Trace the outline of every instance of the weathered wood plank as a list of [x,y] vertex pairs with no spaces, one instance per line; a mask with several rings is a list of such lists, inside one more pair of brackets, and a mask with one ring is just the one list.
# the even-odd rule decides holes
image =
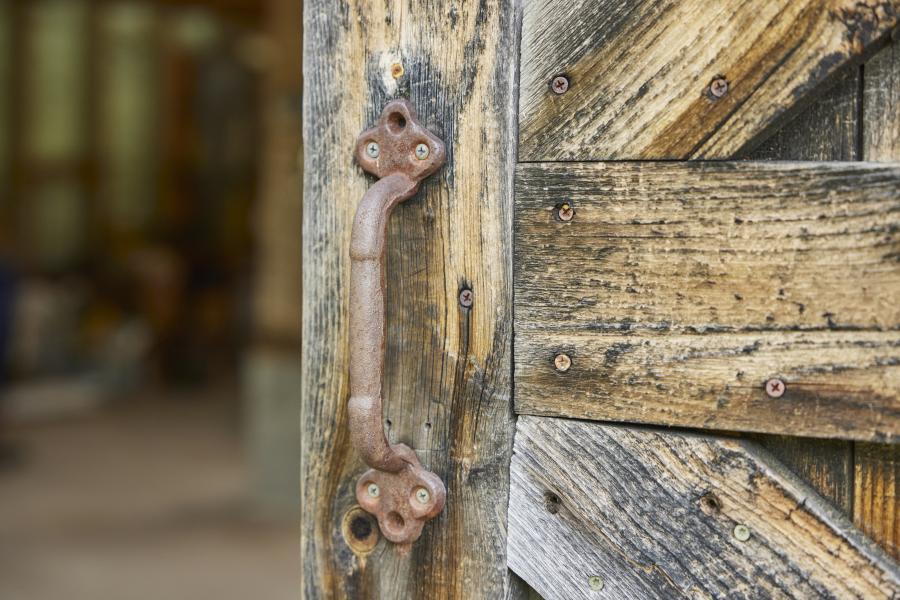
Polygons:
[[[739,334],[694,335],[633,333],[624,335],[575,330],[528,332],[518,330],[516,357],[516,408],[518,413],[753,432],[779,433],[804,436],[896,441],[900,435],[900,370],[897,363],[898,343],[896,332],[775,332]],[[781,398],[770,398],[763,389],[764,381],[777,375],[787,382],[787,390]],[[553,359],[561,351],[571,356],[572,366],[565,374],[555,371]]]
[[[894,564],[852,526],[849,521],[754,443],[738,440],[547,418],[519,417],[511,473],[508,558],[510,567],[548,600],[601,597],[597,590],[602,584],[602,597],[621,599],[724,598],[854,598],[872,600],[900,595],[900,577]],[[746,540],[736,528],[740,524],[748,529]]]
[[[305,167],[303,249],[302,523],[303,595],[310,598],[508,598],[525,592],[507,572],[505,556],[505,515],[513,425],[510,394],[511,350],[512,165],[515,159],[515,73],[520,15],[517,2],[492,0],[476,4],[409,0],[385,3],[308,0],[304,8],[304,117]],[[353,484],[365,467],[350,447],[347,432],[347,309],[350,225],[357,204],[370,183],[354,163],[352,149],[359,133],[371,124],[389,98],[409,97],[423,123],[447,143],[448,164],[424,184],[421,193],[396,209],[389,225],[387,268],[387,335],[384,412],[392,440],[406,442],[447,485],[447,505],[440,517],[429,523],[411,551],[379,540],[376,526],[354,506]],[[475,305],[462,310],[456,298],[463,285],[474,290]]]
[[789,436],[755,435],[751,439],[758,442],[826,499],[830,501],[848,517],[853,514],[854,468],[854,442],[845,440],[801,438]]
[[857,443],[855,455],[855,471],[854,522],[859,528],[877,542],[895,559],[900,559],[900,510],[898,494],[898,484],[900,484],[900,446],[896,445]]
[[[897,494],[897,484],[900,479],[900,447],[857,443],[855,449],[854,522],[896,559],[900,559],[900,499]],[[868,161],[900,161],[900,44],[895,43],[880,52],[865,64],[862,140],[862,155]]]
[[848,65],[837,74],[834,86],[814,96],[813,100],[802,112],[779,129],[758,146],[740,157],[755,160],[849,161],[859,160],[860,132],[858,117],[861,107],[861,67],[857,65]]
[[[520,109],[520,158],[526,161],[655,158],[730,158],[747,151],[804,106],[810,92],[829,81],[845,64],[860,61],[880,44],[897,24],[900,0],[756,0],[681,0],[622,2],[615,0],[544,0],[525,3],[523,27]],[[569,91],[559,96],[549,86],[553,77],[563,72],[570,79]],[[728,92],[718,100],[708,93],[710,83],[719,77],[728,81]]]
[[[808,107],[747,156],[750,160],[793,160],[846,161],[858,159],[860,143],[861,81],[861,67],[852,65],[842,70],[834,87],[817,96]],[[830,440],[759,434],[753,437],[799,476],[809,483],[824,497],[833,502],[847,515],[852,515],[854,471],[853,464],[853,442],[842,440]]]
[[864,104],[863,140],[863,158],[868,161],[900,161],[900,104],[900,43],[895,42],[876,55],[865,64],[864,90],[863,95]]
[[[851,439],[896,439],[900,432],[900,283],[898,220],[900,213],[900,166],[847,163],[619,163],[520,165],[517,172],[516,263],[516,407],[518,412]],[[788,392],[779,399],[768,398],[762,384],[772,376],[788,382]],[[566,374],[555,371],[552,358],[560,351],[570,355],[575,363]],[[554,208],[564,201],[574,207],[575,218],[565,223],[554,218]]]

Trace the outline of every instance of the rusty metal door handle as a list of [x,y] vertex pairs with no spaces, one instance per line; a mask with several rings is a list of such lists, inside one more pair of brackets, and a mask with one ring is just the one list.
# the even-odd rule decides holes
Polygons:
[[350,318],[350,383],[349,418],[352,443],[370,469],[359,478],[356,488],[356,497],[361,507],[376,516],[384,536],[394,543],[411,543],[420,536],[424,523],[442,511],[446,496],[444,484],[437,475],[423,468],[413,450],[404,444],[389,444],[382,423],[382,384],[385,342],[385,285],[384,262],[387,222],[393,207],[416,194],[422,180],[437,171],[446,159],[444,143],[418,122],[410,103],[401,99],[387,103],[375,127],[360,134],[354,154],[362,168],[378,178],[360,202],[354,220],[351,239]]

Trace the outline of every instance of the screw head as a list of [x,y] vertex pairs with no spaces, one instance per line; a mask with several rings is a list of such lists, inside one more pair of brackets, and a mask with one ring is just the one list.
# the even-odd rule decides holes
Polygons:
[[588,577],[588,583],[591,590],[598,591],[602,590],[604,586],[604,581],[602,577],[596,575]]
[[568,91],[570,83],[567,77],[563,75],[558,75],[554,77],[551,83],[551,88],[554,93],[558,95],[562,95]]
[[554,363],[555,367],[558,372],[565,372],[569,370],[571,366],[572,362],[570,357],[567,354],[561,353],[556,355],[554,359]]
[[418,160],[425,160],[429,156],[430,152],[429,146],[423,143],[421,143],[416,146],[415,155]]
[[569,222],[574,218],[575,212],[571,205],[567,203],[563,203],[559,208],[557,212],[558,217],[561,221],[565,222]]
[[462,307],[467,308],[471,308],[474,302],[474,295],[471,289],[462,289],[459,294],[459,303]]
[[716,77],[709,85],[709,94],[716,99],[720,99],[726,95],[729,89],[729,85],[726,79],[722,77]]
[[415,496],[417,501],[422,504],[428,504],[431,498],[429,492],[425,488],[421,487],[415,490]]
[[370,483],[367,488],[367,492],[370,497],[377,498],[380,494],[380,490],[378,485],[374,483]]
[[366,152],[369,157],[374,158],[378,158],[380,153],[380,149],[379,145],[375,142],[369,142],[366,146]]
[[391,67],[391,74],[394,79],[398,79],[403,76],[404,72],[404,68],[401,63],[394,63]]
[[786,386],[783,380],[776,378],[772,378],[765,382],[765,390],[768,396],[772,398],[779,398],[785,394]]
[[735,539],[742,542],[747,541],[750,537],[750,530],[745,524],[739,524],[734,527],[733,534]]

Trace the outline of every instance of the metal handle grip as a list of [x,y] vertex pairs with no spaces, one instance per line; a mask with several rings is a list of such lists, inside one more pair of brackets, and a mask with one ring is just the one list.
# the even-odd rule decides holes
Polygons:
[[382,423],[382,387],[385,341],[385,245],[388,219],[393,208],[416,193],[421,181],[439,169],[446,157],[443,142],[417,122],[412,106],[404,99],[388,102],[374,128],[361,133],[354,152],[361,167],[379,179],[366,193],[358,206],[353,225],[350,251],[351,261],[350,296],[350,381],[349,418],[352,443],[370,469],[357,481],[356,496],[361,507],[376,516],[384,536],[395,543],[411,543],[420,536],[424,523],[441,512],[446,498],[445,488],[440,478],[422,467],[414,451],[404,444],[389,444]]

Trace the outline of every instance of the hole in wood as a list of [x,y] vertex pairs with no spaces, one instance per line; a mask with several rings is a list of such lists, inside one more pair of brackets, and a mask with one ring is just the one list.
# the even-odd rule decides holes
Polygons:
[[548,491],[544,493],[544,504],[545,508],[549,513],[554,514],[558,514],[561,504],[561,500],[554,492]]
[[700,498],[699,503],[702,512],[709,516],[713,516],[719,513],[721,509],[721,503],[715,495],[711,493],[707,493]]

